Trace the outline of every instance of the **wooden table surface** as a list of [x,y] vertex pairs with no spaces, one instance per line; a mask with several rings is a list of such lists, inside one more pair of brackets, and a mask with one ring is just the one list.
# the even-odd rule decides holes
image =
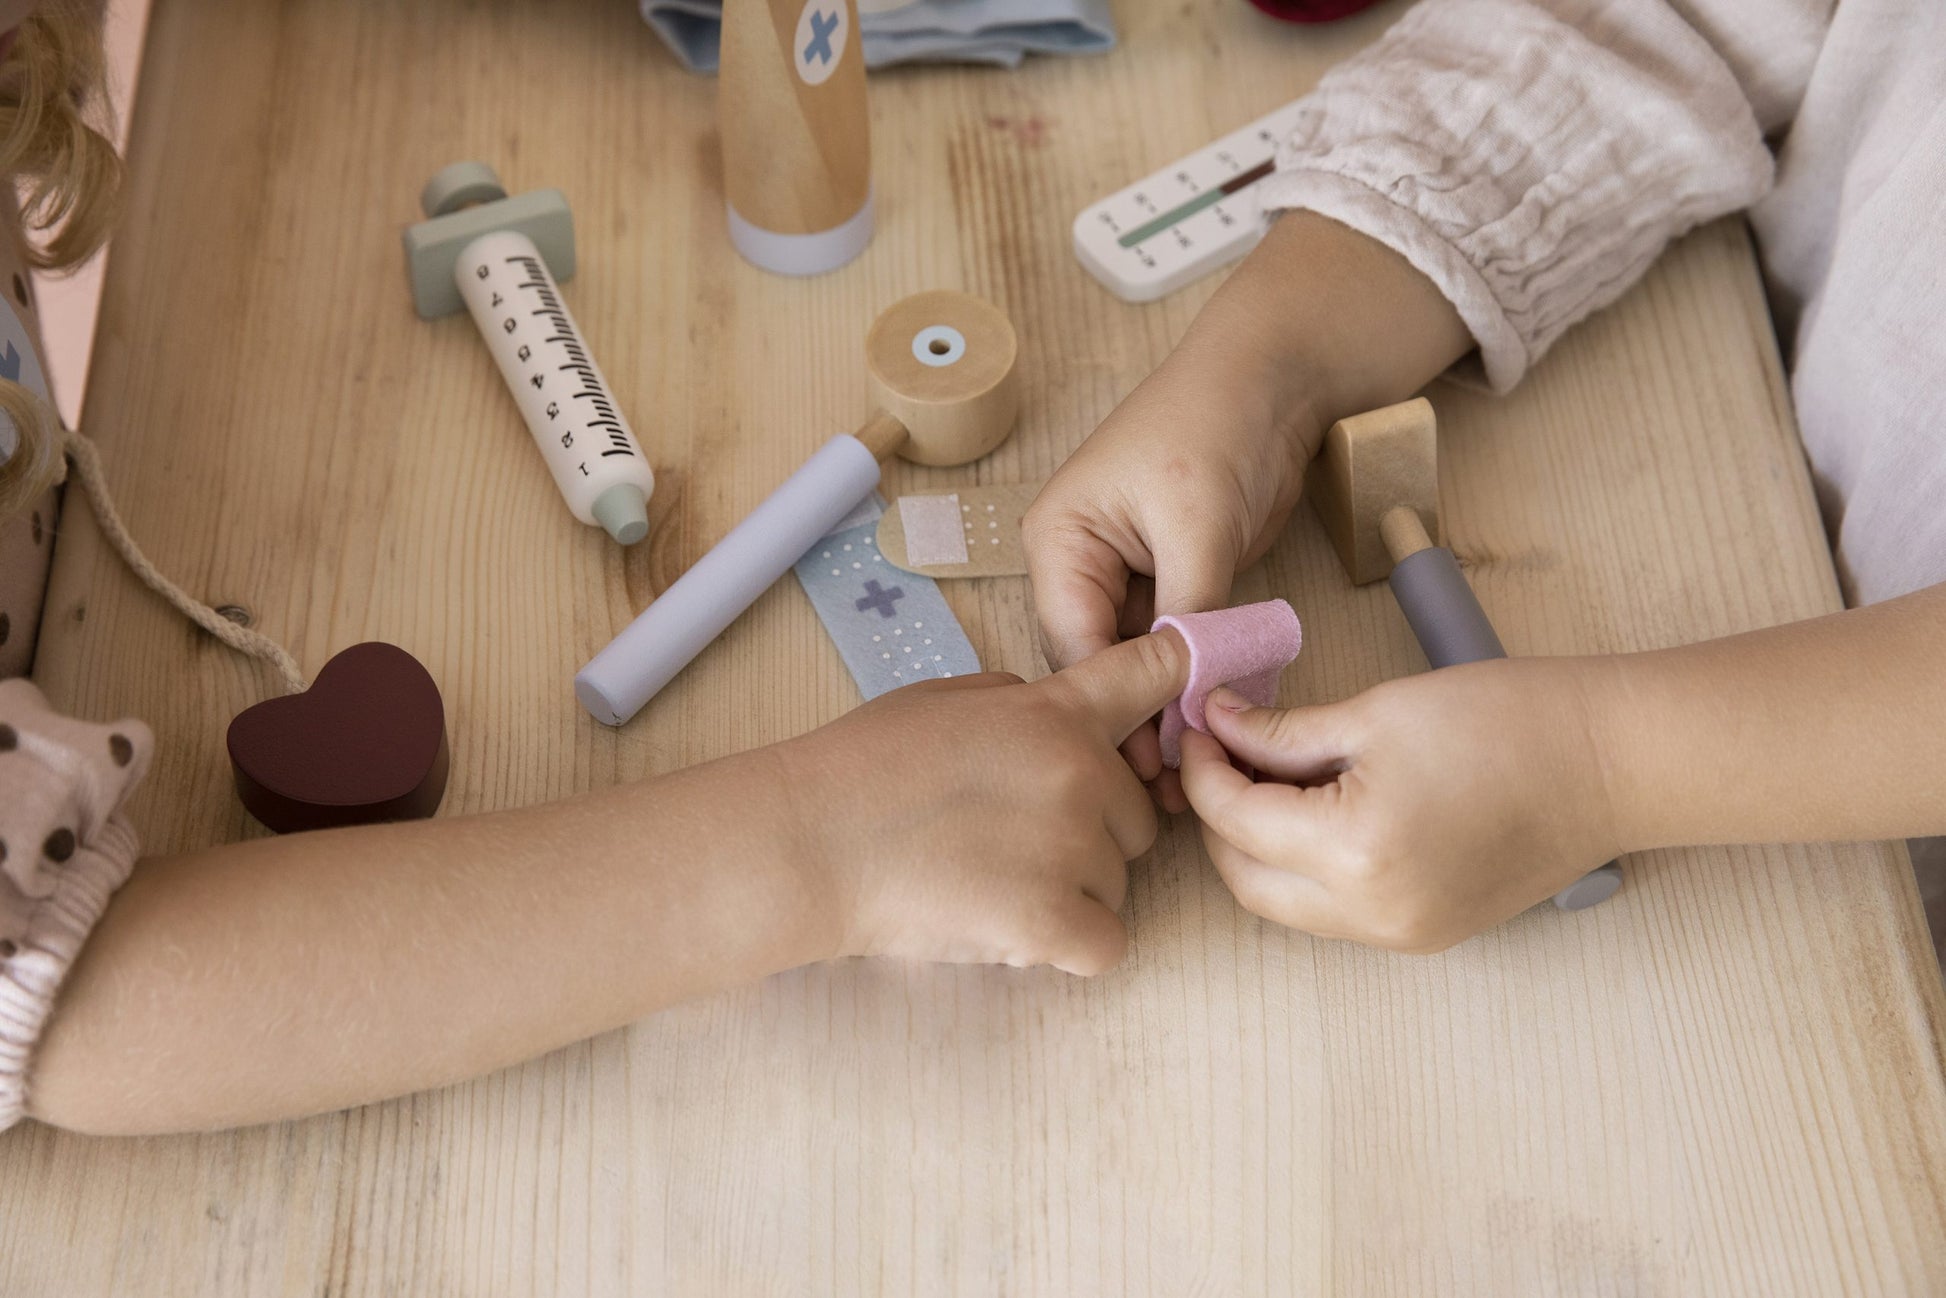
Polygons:
[[[1394,956],[1287,933],[1238,909],[1181,820],[1134,870],[1131,959],[1108,977],[853,962],[785,974],[453,1089],[301,1123],[204,1137],[95,1142],[28,1125],[0,1139],[0,1289],[9,1294],[564,1294],[1914,1293],[1946,1290],[1946,1005],[1900,847],[1746,847],[1632,857],[1620,896],[1581,915],[1543,908],[1436,958]],[[164,570],[290,644],[308,670],[366,637],[408,646],[443,683],[454,750],[445,815],[516,805],[647,775],[802,732],[853,707],[857,694],[796,584],[786,579],[629,727],[596,727],[569,692],[575,667],[822,440],[866,412],[862,333],[882,306],[926,287],[967,288],[1004,305],[1023,339],[1024,419],[1010,442],[972,470],[894,470],[891,486],[1041,480],[1166,352],[1212,284],[1139,309],[1109,297],[1072,258],[1067,225],[1081,205],[1297,94],[1400,10],[1317,31],[1271,25],[1238,2],[1118,4],[1123,44],[1109,57],[874,77],[878,235],[859,263],[808,283],[763,276],[726,244],[708,82],[679,71],[624,0],[160,0],[132,139],[131,213],[112,260],[87,410],[134,531]],[[1513,653],[1638,650],[1799,618],[1839,606],[1744,228],[1723,222],[1685,239],[1623,303],[1573,333],[1511,399],[1437,387],[1449,534]],[[577,212],[583,269],[566,294],[661,474],[652,541],[625,554],[565,511],[468,319],[415,320],[397,241],[432,170],[470,156],[494,162],[512,189],[560,186]],[[194,631],[131,579],[75,504],[60,543],[38,679],[78,714],[148,718],[160,750],[133,817],[158,852],[249,835],[222,752],[227,718],[275,689],[271,676]],[[1238,600],[1287,596],[1308,623],[1286,700],[1333,699],[1425,665],[1384,589],[1350,590],[1315,521],[1302,510],[1279,547],[1237,583]],[[947,592],[989,667],[1040,673],[1027,583],[997,578]]]

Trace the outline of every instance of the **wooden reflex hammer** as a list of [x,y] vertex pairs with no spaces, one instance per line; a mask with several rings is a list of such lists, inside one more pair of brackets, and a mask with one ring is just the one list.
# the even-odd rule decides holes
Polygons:
[[[1437,545],[1439,530],[1435,415],[1428,400],[1416,399],[1338,421],[1328,430],[1321,453],[1307,475],[1306,492],[1355,585],[1386,578],[1432,668],[1507,656],[1450,549]],[[1607,899],[1622,885],[1620,865],[1611,861],[1564,889],[1553,898],[1560,909],[1583,909]]]
[[865,352],[878,411],[854,434],[840,434],[826,444],[584,666],[574,679],[577,697],[598,722],[623,724],[815,544],[865,501],[880,482],[880,461],[895,453],[925,465],[960,465],[984,456],[1008,436],[1018,411],[1017,340],[1005,314],[988,302],[962,293],[937,290],[901,300],[878,317],[868,333]]

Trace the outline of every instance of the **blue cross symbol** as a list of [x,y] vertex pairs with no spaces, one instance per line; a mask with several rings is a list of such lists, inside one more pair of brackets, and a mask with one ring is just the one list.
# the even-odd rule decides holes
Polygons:
[[804,62],[808,65],[814,56],[821,62],[828,64],[832,61],[833,53],[829,38],[838,31],[841,19],[837,12],[828,16],[820,10],[812,13],[809,21],[813,37],[803,52]]
[[882,589],[878,581],[870,580],[865,583],[866,596],[855,600],[855,607],[862,612],[874,607],[884,619],[895,617],[895,601],[906,597],[902,587],[894,586],[888,590]]

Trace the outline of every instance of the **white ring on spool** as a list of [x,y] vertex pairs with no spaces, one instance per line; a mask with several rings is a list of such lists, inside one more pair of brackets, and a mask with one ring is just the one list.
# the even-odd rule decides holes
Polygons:
[[[954,363],[965,355],[966,345],[964,337],[958,330],[946,325],[933,325],[919,331],[913,338],[912,347],[913,356],[923,364],[933,367],[944,367]],[[944,342],[945,350],[936,350],[934,344]]]

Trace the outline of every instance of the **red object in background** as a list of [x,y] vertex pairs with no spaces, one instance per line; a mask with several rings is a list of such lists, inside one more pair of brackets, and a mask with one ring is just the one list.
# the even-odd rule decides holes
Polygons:
[[1300,23],[1323,23],[1343,18],[1372,6],[1377,0],[1251,0],[1252,4],[1264,13],[1281,20]]

